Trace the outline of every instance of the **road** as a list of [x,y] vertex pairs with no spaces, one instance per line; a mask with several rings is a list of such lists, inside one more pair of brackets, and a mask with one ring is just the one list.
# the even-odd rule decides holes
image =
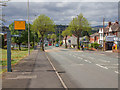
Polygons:
[[59,73],[60,70],[60,74],[68,88],[103,88],[118,88],[118,56],[111,56],[113,55],[112,53],[107,55],[103,53],[99,52],[91,51],[78,51],[71,49],[66,49],[58,47],[47,47],[45,51],[46,51],[48,56],[52,61]]

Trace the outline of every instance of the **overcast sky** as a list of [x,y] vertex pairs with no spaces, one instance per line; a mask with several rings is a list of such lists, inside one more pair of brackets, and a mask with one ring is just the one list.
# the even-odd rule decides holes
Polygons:
[[[84,17],[86,17],[91,25],[91,26],[102,25],[102,21],[104,16],[105,18],[106,23],[110,21],[112,22],[116,22],[114,21],[118,20],[118,2],[72,2],[73,0],[70,2],[35,2],[31,1],[30,4],[30,22],[32,23],[35,17],[39,16],[40,14],[44,14],[48,16],[52,19],[54,20],[55,24],[69,24],[72,19],[76,16],[81,13],[83,13]],[[8,25],[10,24],[15,20],[26,20],[27,22],[27,2],[12,2],[14,1],[7,3],[7,7],[3,7],[3,14],[5,14],[5,16],[4,18],[8,21],[4,24]],[[35,16],[36,15],[38,16]]]

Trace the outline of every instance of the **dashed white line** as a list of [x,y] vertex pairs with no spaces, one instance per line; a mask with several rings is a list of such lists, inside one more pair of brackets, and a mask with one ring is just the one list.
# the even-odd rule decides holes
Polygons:
[[103,66],[99,64],[95,64],[98,66],[105,69],[109,69],[108,68]]
[[76,57],[74,54],[73,57]]
[[111,62],[109,61],[103,60],[99,60],[99,61],[106,62]]
[[83,59],[84,58],[78,57],[79,59]]
[[86,60],[85,59],[86,62],[91,63],[90,61]]
[[114,72],[118,74],[120,72],[116,71]]

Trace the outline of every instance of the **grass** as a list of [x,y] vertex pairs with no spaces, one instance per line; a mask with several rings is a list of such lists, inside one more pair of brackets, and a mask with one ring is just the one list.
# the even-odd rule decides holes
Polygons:
[[[26,48],[22,48],[21,50],[15,49],[17,50],[11,50],[11,64],[14,65],[15,64],[19,62],[17,61],[19,61],[28,55],[28,49]],[[2,49],[2,52],[0,52],[0,56],[2,53],[2,58],[0,58],[1,60],[0,62],[0,66],[6,66],[7,64],[7,49]],[[34,49],[29,50],[32,51]]]

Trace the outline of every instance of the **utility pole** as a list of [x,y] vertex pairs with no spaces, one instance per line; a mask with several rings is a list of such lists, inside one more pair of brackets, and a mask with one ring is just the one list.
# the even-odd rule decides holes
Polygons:
[[59,29],[59,45],[60,43],[60,27]]
[[103,16],[103,51],[105,51],[105,47],[104,36],[104,26],[105,18]]
[[28,13],[28,55],[30,55],[30,40],[29,27],[29,0],[28,1],[28,8],[27,13],[28,11],[27,15]]

